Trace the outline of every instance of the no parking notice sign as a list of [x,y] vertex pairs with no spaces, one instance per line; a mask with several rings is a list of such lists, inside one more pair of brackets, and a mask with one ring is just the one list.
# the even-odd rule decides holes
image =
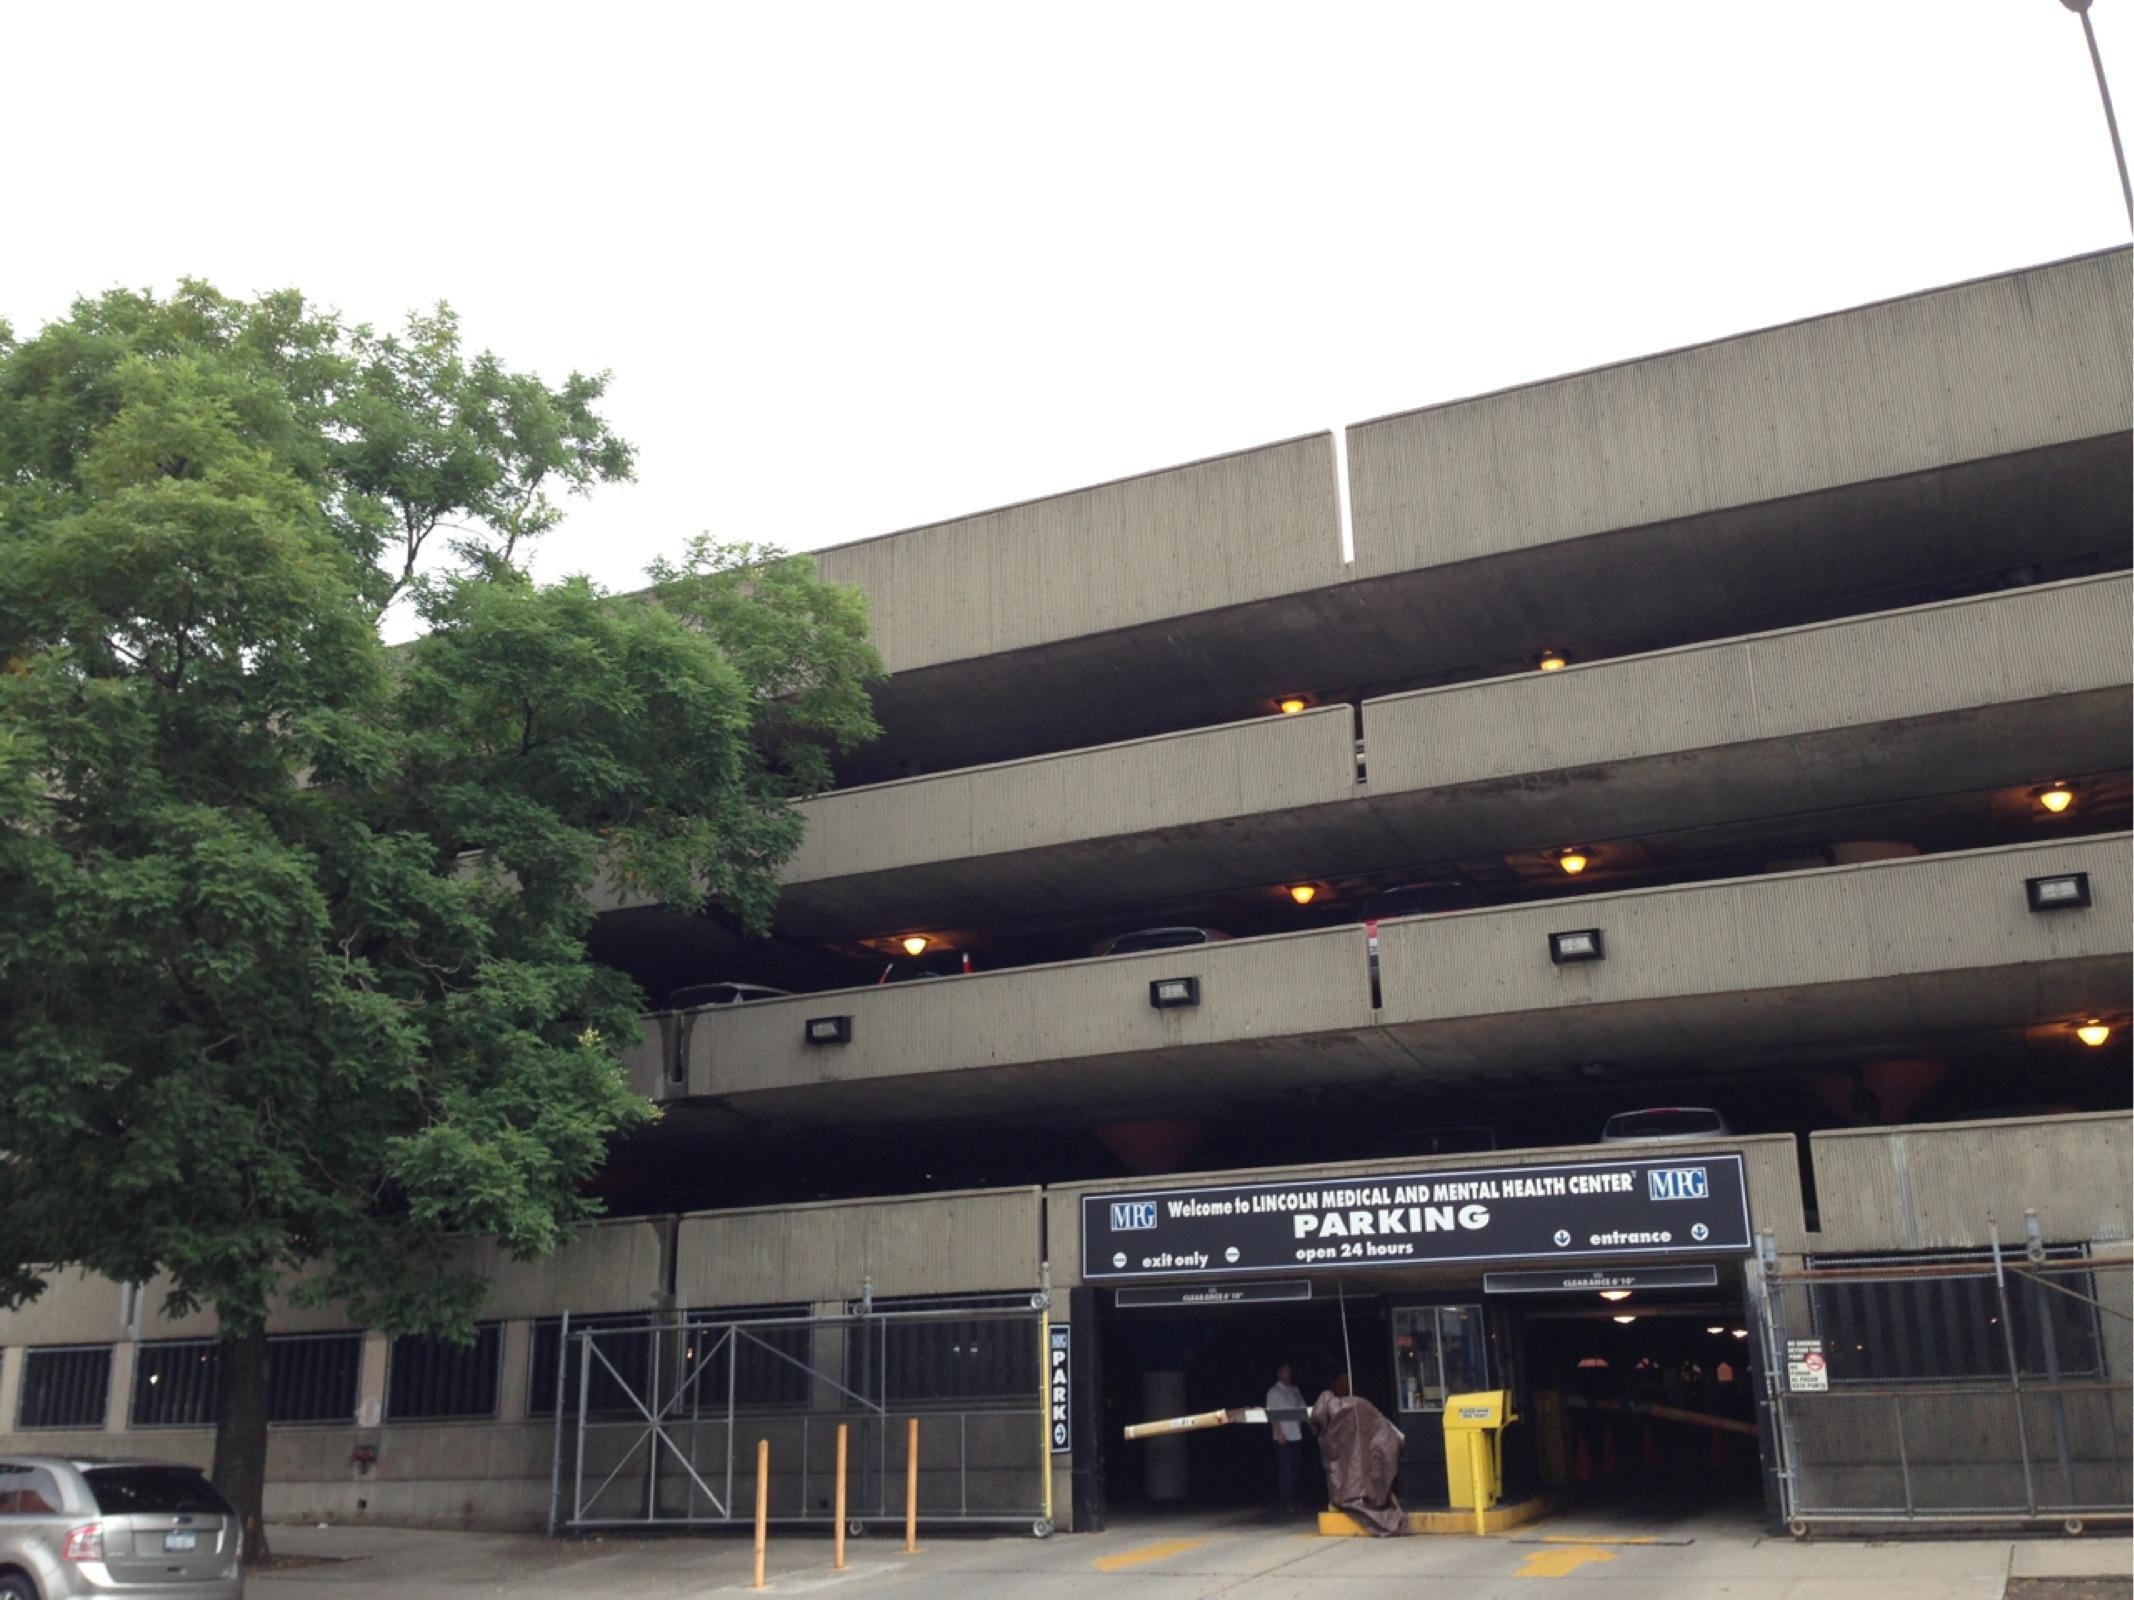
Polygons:
[[1786,1343],[1787,1388],[1792,1392],[1827,1392],[1829,1386],[1826,1360],[1821,1339],[1789,1339]]

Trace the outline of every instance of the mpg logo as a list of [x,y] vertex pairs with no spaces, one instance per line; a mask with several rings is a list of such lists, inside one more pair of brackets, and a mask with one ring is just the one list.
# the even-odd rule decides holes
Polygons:
[[1111,1227],[1113,1232],[1155,1229],[1157,1225],[1157,1205],[1153,1202],[1115,1202],[1110,1207]]
[[1657,1201],[1702,1200],[1709,1197],[1706,1168],[1700,1167],[1656,1168],[1648,1170],[1648,1189],[1650,1200]]

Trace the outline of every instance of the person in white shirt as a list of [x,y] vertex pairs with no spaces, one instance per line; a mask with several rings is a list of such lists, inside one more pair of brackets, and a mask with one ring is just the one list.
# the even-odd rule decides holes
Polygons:
[[[1277,1496],[1281,1512],[1292,1515],[1298,1508],[1299,1484],[1304,1452],[1303,1429],[1300,1421],[1270,1419],[1270,1429],[1275,1457]],[[1270,1413],[1280,1410],[1300,1411],[1306,1408],[1304,1398],[1292,1380],[1292,1369],[1286,1362],[1278,1367],[1275,1382],[1268,1391],[1265,1404]]]

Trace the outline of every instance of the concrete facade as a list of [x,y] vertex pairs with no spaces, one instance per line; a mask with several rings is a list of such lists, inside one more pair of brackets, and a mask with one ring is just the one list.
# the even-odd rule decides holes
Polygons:
[[[1670,1055],[1907,1036],[1932,1025],[2005,1026],[2080,1010],[2097,996],[2122,993],[2133,939],[2125,887],[2134,861],[2124,834],[1825,869],[1386,922],[1380,932],[1382,1006],[1373,1007],[1365,929],[1352,926],[974,975],[953,982],[844,990],[699,1012],[690,1031],[686,1095],[778,1119],[967,1116],[1032,1105],[1131,1107],[1159,1083],[1172,1095],[1224,1097],[1256,1081],[1374,1079],[1391,1072],[1465,1078],[1488,1069],[1641,1050]],[[2024,883],[2032,875],[2088,872],[2095,903],[2085,910],[2041,915],[2028,911]],[[1548,958],[1552,930],[1600,926],[1608,958],[1561,968]],[[1179,1011],[1151,1008],[1148,983],[1175,975],[1199,978],[1201,1003]],[[804,1022],[828,1014],[852,1018],[850,1044],[809,1045]]]
[[1359,711],[1367,776],[1360,777],[1346,706],[834,792],[803,804],[808,838],[786,869],[780,923],[799,934],[849,936],[1101,905],[1125,873],[1150,898],[1233,884],[1359,871],[1439,854],[1529,848],[1551,841],[1575,792],[1578,830],[1592,839],[1764,818],[1775,810],[1884,802],[1914,793],[2021,782],[2043,767],[2118,768],[2129,763],[2129,578],[2122,572],[1572,667],[1365,701]]
[[[1293,688],[1338,687],[1343,697],[1516,669],[1546,646],[1589,660],[1905,603],[1926,580],[2036,566],[2047,578],[2096,568],[2089,555],[2122,539],[2131,508],[2120,440],[2127,430],[2128,255],[2121,249],[1935,290],[1541,383],[1354,425],[1347,430],[1355,561],[1339,564],[1328,440],[1318,437],[824,552],[824,572],[870,594],[895,678],[881,697],[891,735],[855,768],[871,779],[909,762],[936,769],[1236,719]],[[1157,508],[1208,503],[1205,541]],[[1268,511],[1247,516],[1227,501],[1250,478]],[[906,643],[917,617],[937,644]]]
[[2129,257],[2117,251],[1890,301],[1361,425],[1349,431],[1357,563],[1363,577],[1482,558],[1553,542],[1709,516],[1714,513],[2111,435],[2129,428]]

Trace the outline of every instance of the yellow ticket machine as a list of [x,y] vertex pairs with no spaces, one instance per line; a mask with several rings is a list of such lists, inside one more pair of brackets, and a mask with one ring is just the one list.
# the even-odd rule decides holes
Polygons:
[[1495,1390],[1452,1395],[1447,1398],[1443,1413],[1449,1504],[1456,1509],[1474,1509],[1479,1525],[1481,1513],[1501,1499],[1503,1480],[1503,1430],[1518,1419],[1512,1411],[1510,1390]]

